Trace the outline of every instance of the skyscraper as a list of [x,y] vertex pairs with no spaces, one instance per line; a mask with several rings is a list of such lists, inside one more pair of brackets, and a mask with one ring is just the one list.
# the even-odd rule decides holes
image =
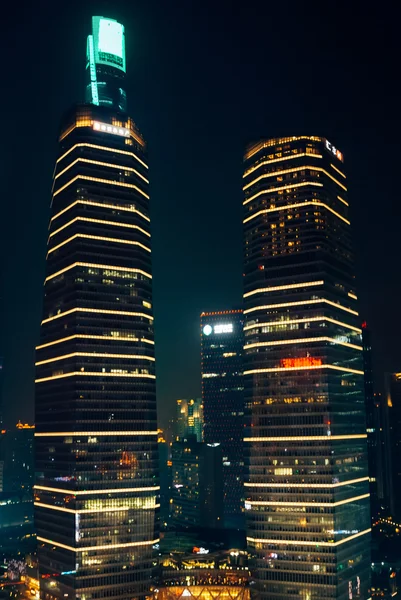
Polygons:
[[386,439],[387,453],[385,461],[386,483],[386,489],[390,511],[392,516],[401,519],[401,417],[401,373],[386,373],[385,378],[385,398],[387,405],[385,408],[387,412],[384,427]]
[[299,597],[306,600],[367,598],[370,573],[370,522],[361,331],[358,318],[346,183],[342,153],[324,138],[308,136],[264,140],[249,147],[245,155],[244,188],[244,377],[247,426],[244,440],[246,461],[245,496],[248,547],[254,557],[254,573],[260,598],[274,600]]
[[243,372],[242,358],[243,350],[243,317],[242,310],[229,310],[214,312],[202,312],[201,317],[201,358],[202,394],[204,409],[204,441],[210,444],[217,443],[221,444],[223,459],[224,528],[243,528],[243,444],[244,422]]
[[[75,107],[66,114],[61,125],[58,156],[54,176],[44,291],[44,304],[40,338],[36,356],[36,456],[35,515],[38,540],[41,598],[79,600],[144,598],[149,592],[154,561],[151,547],[159,541],[155,519],[158,506],[158,471],[149,203],[146,146],[132,119],[120,110],[123,106],[110,101],[107,80],[95,102]],[[103,70],[104,60],[125,66],[124,27],[112,20],[94,17],[99,26],[99,39],[92,43],[108,56],[95,54],[94,60],[98,75]]]
[[181,399],[177,400],[176,409],[177,410],[175,427],[176,431],[176,438],[181,440],[189,436],[195,435],[198,442],[203,441],[203,406],[201,398],[195,399]]

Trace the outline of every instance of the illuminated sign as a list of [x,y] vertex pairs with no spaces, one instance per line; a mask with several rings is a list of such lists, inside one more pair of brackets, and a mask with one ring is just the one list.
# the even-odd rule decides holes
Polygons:
[[94,59],[96,64],[103,64],[117,68],[125,72],[126,70],[125,47],[125,39],[124,26],[113,19],[96,16],[92,18],[92,28],[94,52]]
[[287,368],[293,368],[306,367],[322,365],[322,359],[318,358],[310,357],[303,357],[301,358],[285,358],[280,361],[282,367]]
[[203,333],[208,336],[209,335],[212,333],[212,327],[209,325],[205,325],[203,329]]
[[227,323],[229,324],[223,324],[215,325],[214,328],[214,333],[217,334],[225,333],[229,333],[233,332],[233,327],[232,323]]
[[333,145],[327,140],[326,141],[326,149],[339,159],[339,160],[343,162],[344,161],[343,154]]
[[94,130],[112,134],[121,136],[125,137],[129,137],[130,135],[130,130],[125,128],[119,127],[114,126],[106,123],[103,123],[95,121],[93,124],[93,128]]

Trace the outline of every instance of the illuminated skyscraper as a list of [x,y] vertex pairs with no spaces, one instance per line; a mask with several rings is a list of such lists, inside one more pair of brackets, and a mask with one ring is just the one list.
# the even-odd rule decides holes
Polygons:
[[223,464],[224,528],[244,528],[243,507],[243,444],[244,422],[243,369],[242,361],[243,345],[243,317],[242,310],[228,310],[215,312],[202,312],[201,317],[201,355],[202,393],[204,409],[204,438],[206,443],[213,444],[217,443],[221,444]]
[[[41,334],[36,356],[36,459],[35,514],[38,540],[41,598],[78,600],[143,598],[149,593],[154,562],[152,548],[159,541],[155,519],[159,495],[157,440],[148,175],[145,143],[131,118],[106,102],[99,91],[99,102],[76,106],[62,120],[53,187]],[[123,33],[123,26],[111,20],[94,17],[100,32],[99,50],[107,52],[107,61],[125,66],[124,46],[117,46],[114,37],[117,30]],[[103,22],[115,24],[102,33]]]
[[247,425],[245,437],[246,474],[245,483],[248,547],[254,557],[253,572],[260,598],[267,600],[302,599],[367,599],[370,573],[370,519],[361,331],[358,318],[346,183],[342,154],[325,138],[301,136],[262,141],[248,148],[245,157],[244,188],[244,376]]
[[203,441],[203,406],[201,398],[195,399],[181,399],[177,400],[176,411],[177,409],[176,418],[176,438],[182,440],[187,437],[195,435],[198,442]]

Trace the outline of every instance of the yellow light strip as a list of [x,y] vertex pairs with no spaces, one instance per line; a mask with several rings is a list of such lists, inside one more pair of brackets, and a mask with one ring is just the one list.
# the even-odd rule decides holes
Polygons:
[[118,377],[139,378],[156,379],[156,376],[151,374],[145,374],[123,373],[115,373],[95,372],[75,371],[49,377],[36,379],[34,383],[39,383],[68,377],[77,376],[84,377],[88,376],[105,377]]
[[292,208],[304,207],[309,205],[316,206],[320,206],[328,210],[347,224],[350,225],[350,221],[331,208],[331,207],[324,203],[319,201],[310,200],[305,202],[292,204],[273,208],[265,209],[259,211],[243,220],[244,224],[249,221],[262,214],[284,210]]
[[269,326],[276,326],[292,324],[297,324],[307,322],[313,322],[326,321],[352,330],[358,333],[362,332],[361,328],[357,328],[346,323],[324,316],[315,317],[287,320],[283,321],[279,320],[275,320],[266,322],[261,322],[245,326],[243,329],[245,331],[258,328]]
[[75,514],[87,514],[109,512],[115,512],[131,510],[131,509],[138,510],[152,510],[160,507],[160,504],[156,504],[152,506],[146,508],[142,507],[134,507],[127,505],[122,506],[118,507],[103,507],[99,509],[82,509],[78,510],[68,509],[63,507],[55,506],[39,502],[34,502],[34,506],[42,507],[47,509],[70,513]]
[[342,487],[344,486],[369,481],[369,477],[356,478],[358,479],[348,480],[343,482],[314,484],[315,483],[252,483],[244,482],[245,487],[281,487],[306,488],[321,489]]
[[257,538],[247,537],[247,541],[258,543],[269,544],[282,545],[287,545],[306,546],[304,545],[313,546],[336,547],[371,532],[371,528],[370,528],[355,534],[347,537],[340,540],[336,542],[332,541],[332,542],[311,541],[302,539],[297,541],[295,540],[266,539],[261,539]]
[[141,492],[152,492],[160,490],[160,486],[151,486],[136,488],[114,488],[91,490],[75,490],[59,488],[50,487],[38,485],[34,485],[34,489],[76,496],[79,495],[87,495],[110,494],[122,493]]
[[298,154],[286,156],[279,158],[272,159],[260,162],[260,163],[250,168],[243,174],[243,178],[247,177],[250,174],[262,166],[278,162],[281,162],[289,160],[294,159],[305,157],[312,158],[318,158],[320,159],[324,157],[319,154],[300,153]]
[[155,358],[143,355],[119,354],[98,353],[78,352],[72,353],[37,362],[35,363],[35,367],[36,366],[70,358],[75,356],[94,357],[118,358],[125,359],[129,359],[144,360],[155,361]]
[[57,159],[57,163],[64,159],[68,154],[78,147],[87,147],[101,150],[105,150],[111,152],[134,157],[135,159],[147,169],[148,169],[148,165],[144,162],[134,153],[129,151],[125,151],[110,147],[97,145],[88,143],[77,143],[67,151],[63,155]]
[[252,196],[246,199],[243,203],[244,206],[259,196],[285,190],[289,192],[296,188],[308,186],[319,187],[323,187],[323,184],[318,182],[301,182],[299,183],[294,183],[272,188],[266,190],[262,190],[258,192]]
[[145,338],[140,339],[138,338],[128,338],[113,336],[80,334],[76,334],[40,345],[35,348],[37,350],[47,347],[55,345],[62,342],[69,341],[73,339],[103,339],[111,341],[130,342],[143,342],[148,343],[154,345],[154,342]]
[[253,506],[280,506],[321,507],[329,507],[327,508],[335,507],[365,499],[370,497],[369,493],[362,495],[358,496],[332,503],[326,502],[293,502],[271,501],[258,501],[246,500],[246,502]]
[[258,347],[271,346],[275,346],[291,344],[313,343],[322,341],[345,346],[358,350],[362,351],[363,350],[362,346],[356,345],[351,343],[345,342],[326,336],[317,337],[286,339],[263,342],[257,342],[244,345],[244,349],[248,349]]
[[97,546],[78,547],[76,548],[63,544],[38,536],[37,535],[37,540],[41,542],[47,543],[53,546],[55,546],[74,552],[81,552],[103,550],[132,547],[139,546],[145,546],[152,545],[152,546],[160,541],[160,538],[154,540],[148,541],[134,542],[118,544],[109,544]]
[[[150,218],[145,215],[141,212],[135,208],[130,206],[117,205],[108,203],[104,203],[87,200],[78,199],[68,206],[53,216],[51,217],[50,221],[55,220],[67,211],[73,208],[75,205],[80,204],[99,207],[104,208],[108,208],[115,209],[128,212],[136,213],[149,222],[150,222]],[[144,233],[150,237],[150,234],[147,232]]]
[[55,180],[68,170],[73,167],[76,163],[80,162],[92,164],[107,167],[121,169],[121,170],[133,172],[149,185],[149,180],[147,179],[134,168],[116,164],[98,161],[93,160],[79,157],[71,163],[59,173],[55,176]]
[[137,186],[133,184],[129,184],[124,182],[115,181],[102,178],[98,178],[90,176],[77,175],[53,193],[53,198],[60,193],[69,186],[79,179],[87,181],[92,181],[96,182],[101,183],[134,189],[140,193],[143,196],[148,199],[150,197]]
[[261,150],[275,146],[283,144],[291,143],[295,141],[305,140],[309,141],[324,142],[326,139],[315,136],[292,136],[290,137],[276,138],[265,140],[253,145],[245,154],[244,160],[247,160],[257,153]]
[[291,289],[295,289],[299,288],[315,286],[324,284],[324,280],[316,280],[318,281],[307,282],[303,282],[292,284],[262,288],[259,288],[246,293],[242,296],[245,298],[258,293],[263,293]]
[[343,199],[343,198],[338,195],[337,194],[337,199],[347,206],[349,206],[349,203]]
[[94,240],[105,241],[115,243],[119,243],[138,246],[144,249],[149,252],[151,252],[150,248],[137,241],[133,241],[117,238],[112,238],[100,236],[91,235],[87,234],[76,234],[54,247],[48,250],[48,254],[49,254],[72,241],[77,238],[89,239]]
[[77,307],[48,318],[42,320],[41,324],[43,324],[76,312],[85,312],[97,314],[111,314],[123,316],[134,316],[143,317],[153,321],[153,317],[144,313],[137,312],[121,311],[116,311],[103,309],[85,308]]
[[333,435],[301,436],[281,437],[277,436],[263,437],[251,437],[243,438],[245,442],[268,442],[273,441],[275,442],[280,441],[286,442],[307,440],[308,441],[322,441],[354,439],[366,439],[368,434],[354,434],[352,435]]
[[335,164],[330,163],[330,166],[345,179],[346,179],[346,175],[334,165]]
[[34,437],[58,437],[73,436],[77,437],[86,436],[117,436],[115,435],[124,436],[145,436],[158,435],[158,430],[154,431],[92,431],[70,432],[35,432]]
[[49,238],[57,234],[65,228],[70,226],[74,223],[78,221],[83,222],[96,223],[118,227],[139,230],[150,238],[150,233],[146,231],[139,226],[135,225],[118,222],[111,221],[78,216],[76,217],[53,232],[50,233]]
[[308,370],[325,369],[325,368],[362,375],[364,375],[363,371],[353,369],[344,367],[339,367],[335,365],[328,364],[322,365],[317,365],[294,367],[280,367],[260,369],[255,369],[242,372],[244,375],[271,372],[291,371],[298,370]]
[[348,292],[348,296],[356,300],[358,299],[356,295],[351,292]]
[[[302,171],[306,169],[310,169],[315,171],[320,172],[326,175],[336,183],[345,191],[348,189],[342,184],[327,171],[320,167],[309,165],[304,165],[302,166],[286,169],[279,171],[272,171],[268,173],[265,173],[248,183],[243,187],[243,191],[244,191],[259,181],[263,179],[269,178],[273,177],[297,172]],[[303,185],[307,185],[314,182],[303,182]],[[247,199],[243,204],[245,204],[251,200]],[[286,187],[293,187],[290,183]],[[264,191],[269,194],[270,189]],[[296,186],[301,184],[295,184]]]
[[301,306],[310,304],[314,304],[325,303],[357,316],[358,316],[358,312],[357,312],[342,305],[331,301],[326,299],[320,298],[322,299],[312,299],[305,301],[298,301],[290,302],[259,306],[244,310],[244,315],[256,311],[261,310],[265,310],[284,307]]
[[45,282],[77,266],[90,267],[94,268],[115,270],[119,271],[139,273],[151,279],[153,277],[148,273],[140,269],[131,268],[119,266],[111,265],[106,265],[90,263],[76,262],[49,276],[45,280]]

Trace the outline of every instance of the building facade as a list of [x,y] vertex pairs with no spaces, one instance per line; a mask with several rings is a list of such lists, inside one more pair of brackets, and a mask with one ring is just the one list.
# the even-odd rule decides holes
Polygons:
[[228,310],[217,312],[202,312],[201,317],[201,360],[202,394],[204,410],[204,438],[206,443],[220,443],[223,456],[223,482],[224,528],[244,528],[243,503],[243,455],[244,409],[242,356],[243,352],[243,317],[242,310]]
[[261,140],[247,149],[244,162],[244,374],[246,413],[245,453],[246,459],[245,497],[248,548],[252,555],[256,589],[260,598],[274,600],[298,597],[306,600],[368,598],[370,574],[370,518],[361,330],[358,318],[346,183],[342,154],[327,139],[311,136]]
[[203,406],[201,397],[196,399],[178,399],[176,405],[176,409],[175,436],[177,440],[182,440],[187,437],[195,435],[198,442],[203,441],[203,426],[204,422],[203,415]]
[[386,373],[385,378],[385,404],[386,416],[383,427],[386,438],[386,442],[385,446],[387,449],[385,462],[386,482],[386,489],[390,514],[398,520],[401,519],[401,462],[400,458],[401,454],[401,373]]
[[[97,103],[76,106],[63,118],[59,140],[59,150],[54,175],[44,291],[44,303],[39,345],[36,350],[36,421],[35,444],[36,461],[35,514],[38,545],[41,598],[49,600],[67,597],[71,600],[144,598],[150,591],[154,566],[153,547],[158,542],[157,519],[159,501],[157,437],[148,174],[145,142],[130,117],[99,96]],[[124,48],[110,43],[117,57]]]

